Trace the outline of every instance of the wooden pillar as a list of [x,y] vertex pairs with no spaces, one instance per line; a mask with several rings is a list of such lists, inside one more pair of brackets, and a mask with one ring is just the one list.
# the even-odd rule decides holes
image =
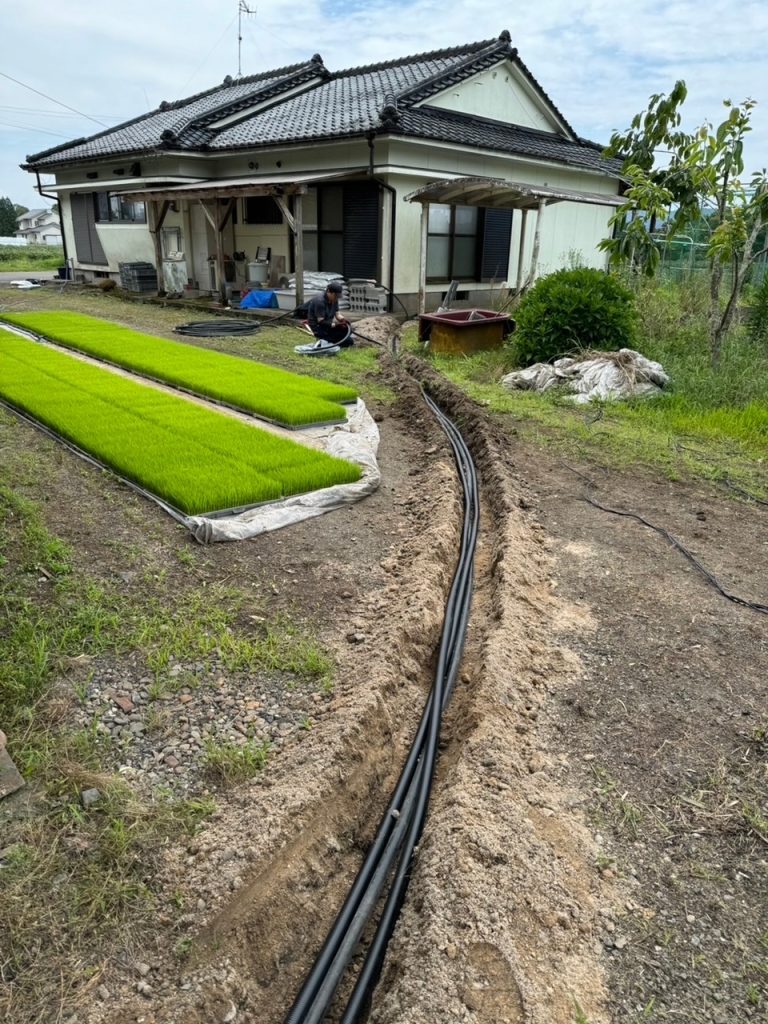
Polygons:
[[524,254],[526,237],[528,209],[524,208],[521,212],[522,213],[519,242],[516,275],[516,294],[520,293],[523,282],[523,276]]
[[426,287],[427,265],[428,232],[429,212],[429,202],[422,203],[420,242],[420,250],[418,308],[420,314],[426,313]]
[[215,199],[215,218],[216,262],[218,273],[218,282],[219,300],[222,306],[227,306],[227,301],[226,284],[224,262],[223,239],[223,227],[220,221],[221,200]]
[[294,198],[294,221],[295,243],[296,299],[297,305],[302,305],[304,301],[304,258],[303,235],[303,195],[298,191]]
[[150,200],[148,206],[148,227],[152,237],[154,248],[155,263],[157,276],[157,295],[165,295],[163,274],[162,257],[162,249],[159,225],[159,221],[158,204],[156,200]]
[[540,246],[541,222],[544,209],[547,204],[545,199],[540,199],[538,205],[536,217],[534,238],[530,269],[526,283],[526,288],[533,284],[537,268]]

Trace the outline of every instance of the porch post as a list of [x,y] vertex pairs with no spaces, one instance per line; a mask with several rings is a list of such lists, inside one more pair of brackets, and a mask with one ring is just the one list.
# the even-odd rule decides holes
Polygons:
[[422,207],[421,218],[420,251],[418,306],[419,314],[424,314],[426,311],[426,285],[427,263],[428,228],[429,212],[429,202],[423,202]]
[[297,305],[302,305],[304,301],[304,259],[303,236],[303,197],[301,192],[297,192],[294,197],[294,219],[296,299]]
[[158,205],[156,200],[150,200],[148,207],[148,226],[153,240],[155,261],[157,277],[157,296],[165,295],[162,260],[162,250],[160,234],[160,218],[158,214]]
[[524,208],[521,212],[522,213],[517,263],[516,280],[516,296],[520,293],[523,281],[523,262],[526,237],[528,208]]
[[535,226],[535,230],[531,263],[528,276],[526,283],[526,287],[530,286],[534,280],[536,272],[539,254],[540,244],[541,222],[544,209],[547,204],[545,199],[540,199],[537,210]]
[[226,286],[223,245],[223,226],[220,221],[221,200],[217,198],[215,201],[215,222],[214,227],[216,239],[216,260],[218,271],[219,299],[222,306],[226,306],[227,302],[226,295]]

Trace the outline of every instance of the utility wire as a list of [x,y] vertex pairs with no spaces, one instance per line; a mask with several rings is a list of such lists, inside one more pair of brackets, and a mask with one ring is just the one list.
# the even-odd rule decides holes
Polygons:
[[64,138],[68,139],[72,137],[66,134],[39,128],[28,127],[7,122],[0,122],[0,125],[22,131],[38,134],[47,134],[59,138]]
[[102,127],[107,128],[110,126],[95,118],[85,114],[50,96],[20,81],[5,73],[0,72],[1,76],[30,91],[80,116],[100,125]]

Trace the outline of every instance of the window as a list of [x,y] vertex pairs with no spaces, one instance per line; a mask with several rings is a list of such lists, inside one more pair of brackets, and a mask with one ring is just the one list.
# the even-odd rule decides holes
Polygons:
[[482,215],[478,207],[456,206],[434,204],[428,209],[427,280],[478,280],[478,242],[482,226]]
[[146,223],[146,212],[144,202],[127,200],[118,193],[114,194],[101,192],[96,194],[96,222],[119,222]]
[[244,198],[244,223],[264,225],[270,224],[278,225],[283,223],[283,213],[275,201],[271,196],[250,196]]
[[182,240],[181,229],[177,227],[161,229],[161,239],[162,253],[163,257],[167,258],[173,254],[177,254],[181,252],[182,248]]

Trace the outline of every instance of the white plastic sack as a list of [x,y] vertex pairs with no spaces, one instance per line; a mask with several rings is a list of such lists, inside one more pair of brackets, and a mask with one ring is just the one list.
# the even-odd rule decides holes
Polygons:
[[380,473],[377,461],[379,430],[363,402],[359,399],[348,415],[346,423],[329,428],[317,428],[307,433],[324,441],[323,447],[327,454],[358,464],[362,470],[362,478],[354,483],[336,485],[306,494],[298,495],[235,515],[218,518],[201,516],[187,517],[185,524],[200,543],[247,539],[324,513],[356,502],[374,492],[380,484]]
[[605,400],[622,400],[632,397],[651,397],[659,394],[669,382],[669,378],[661,365],[630,349],[621,349],[617,352],[598,354],[583,360],[564,358],[549,364],[540,363],[522,370],[513,372],[503,377],[501,383],[508,390],[523,389],[545,391],[555,387],[561,387],[574,393],[571,400],[582,405],[594,399]]

